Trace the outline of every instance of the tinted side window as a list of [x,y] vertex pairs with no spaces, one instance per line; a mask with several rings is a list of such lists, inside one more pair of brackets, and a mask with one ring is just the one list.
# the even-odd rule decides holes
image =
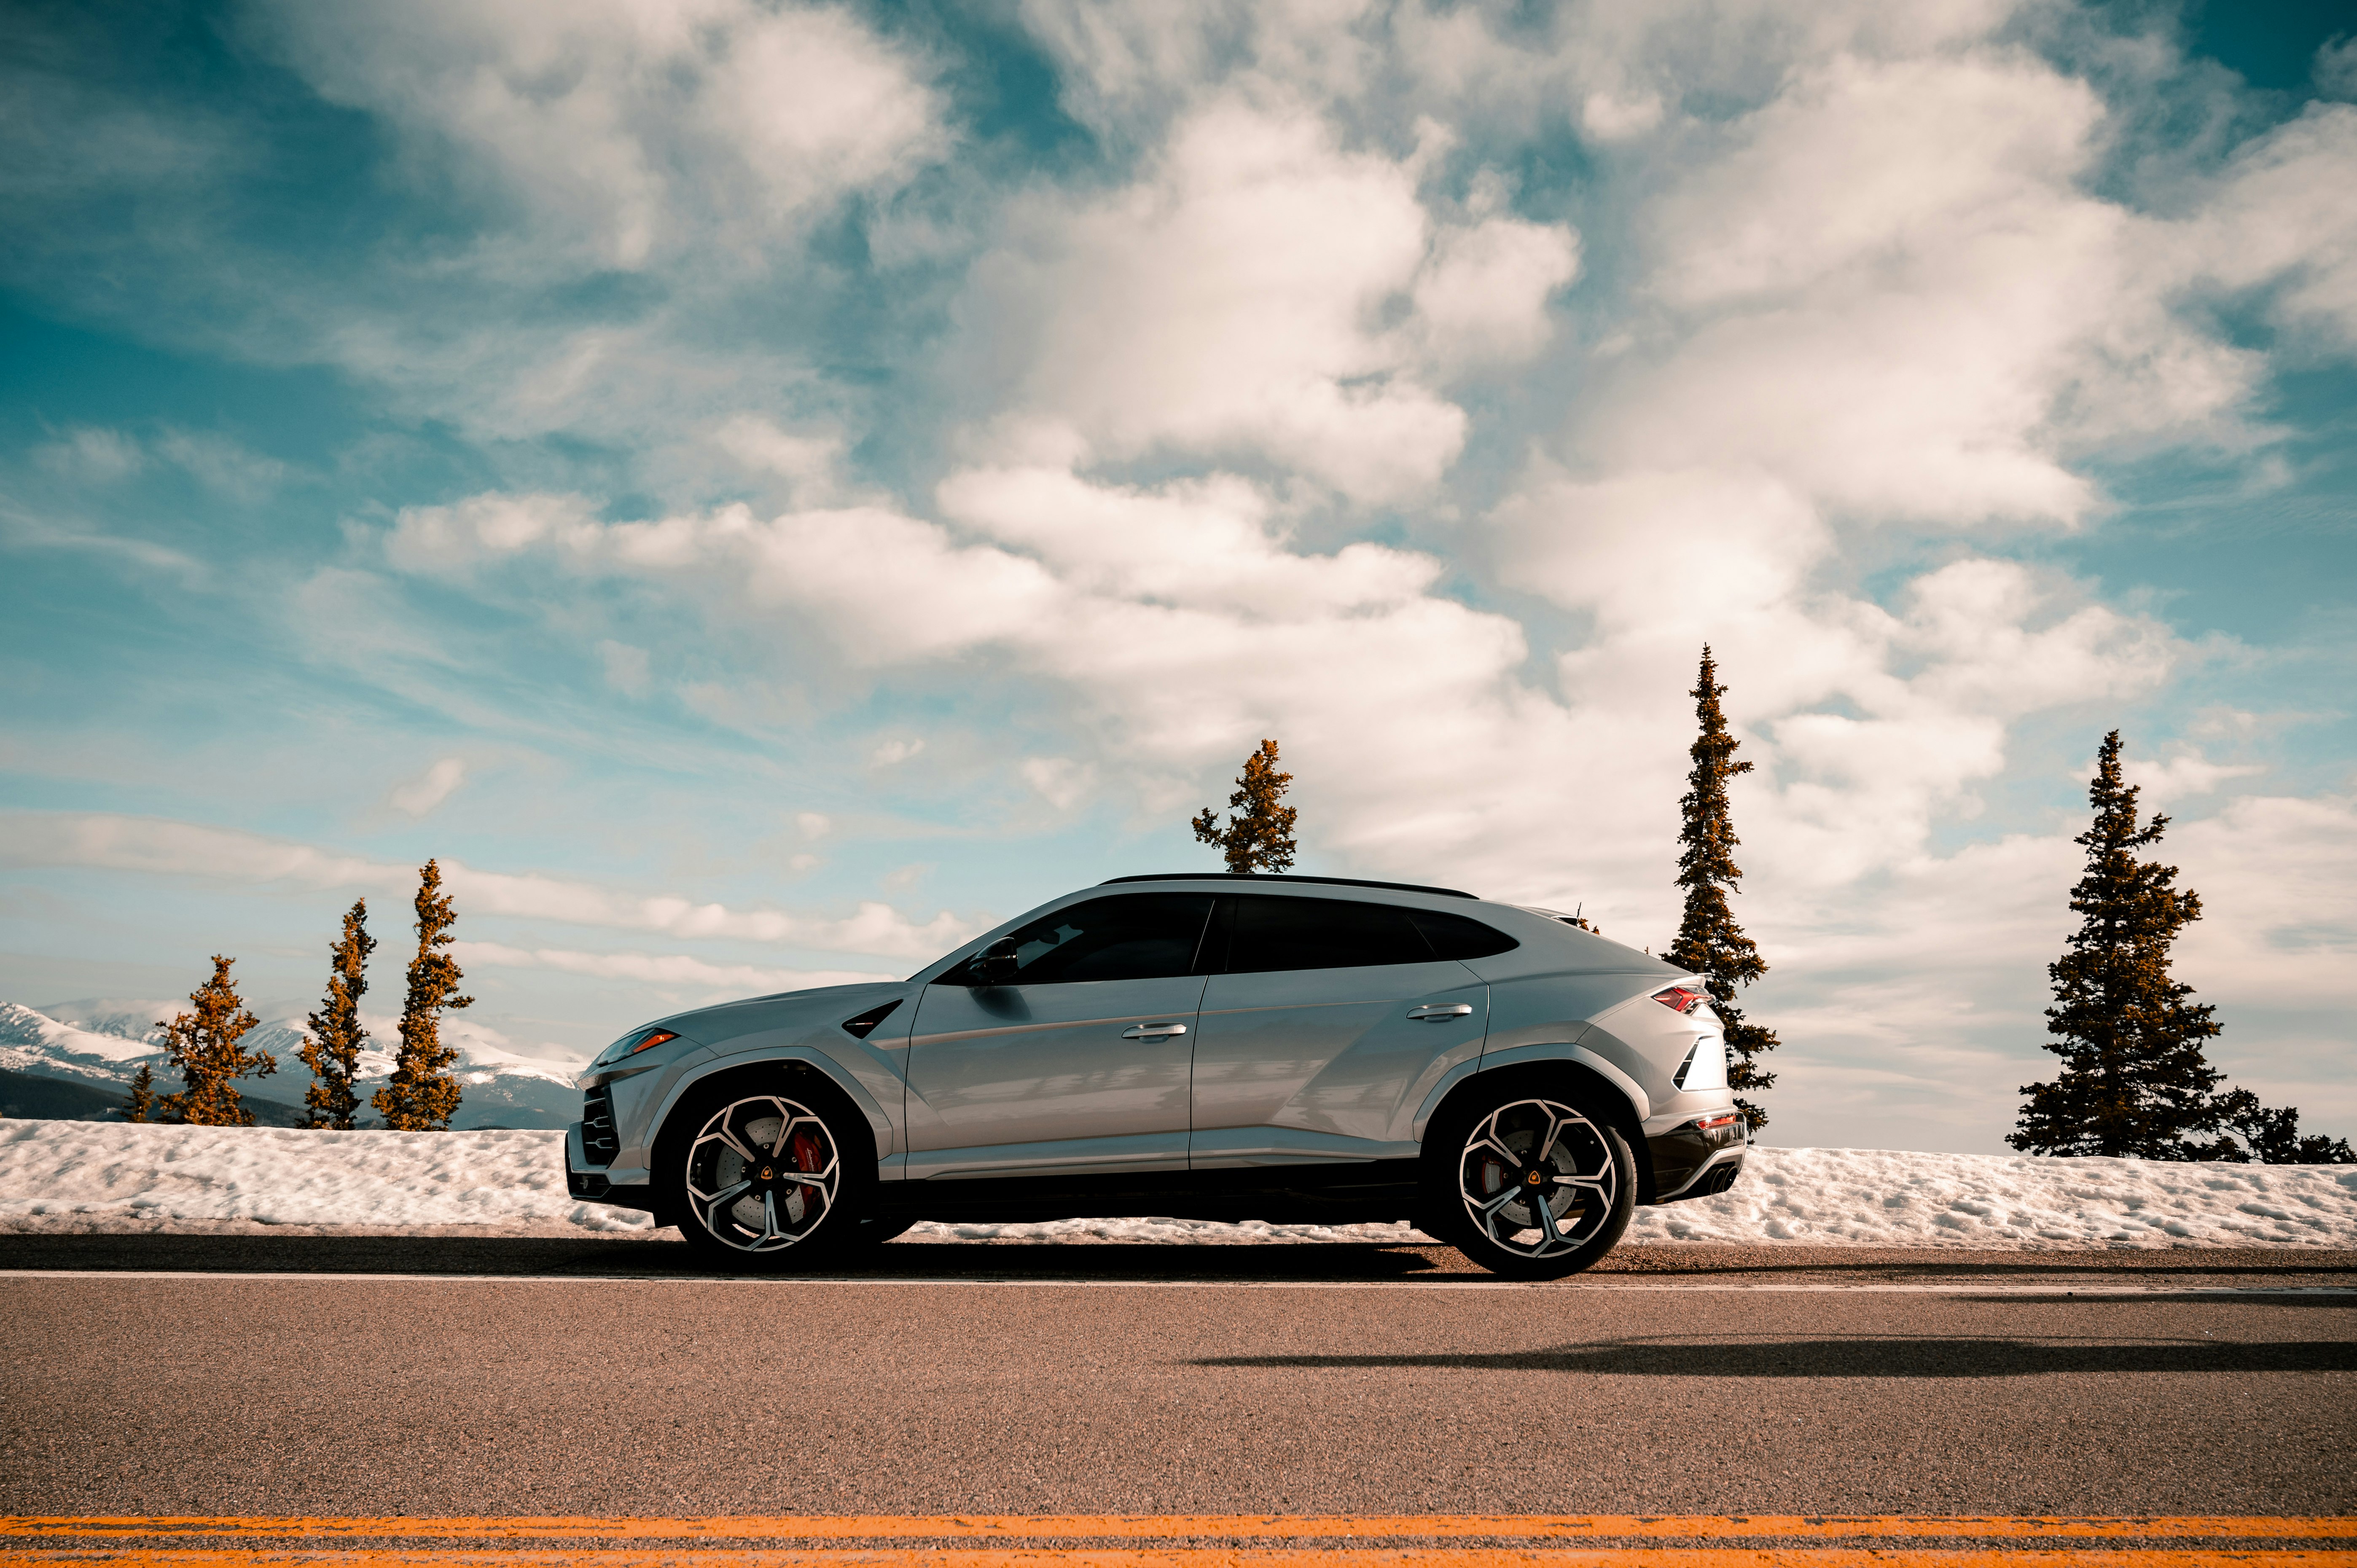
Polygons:
[[1519,947],[1518,940],[1468,917],[1422,910],[1411,910],[1406,913],[1441,959],[1464,960],[1492,956]]
[[1237,898],[1226,969],[1233,973],[1429,962],[1435,955],[1402,909],[1383,905],[1312,898],[1246,897]]
[[[1012,933],[1018,955],[1015,984],[1149,979],[1194,973],[1198,946],[1214,899],[1208,894],[1153,894],[1120,896],[1092,900],[1058,911]],[[942,978],[952,984],[966,982],[963,969]]]

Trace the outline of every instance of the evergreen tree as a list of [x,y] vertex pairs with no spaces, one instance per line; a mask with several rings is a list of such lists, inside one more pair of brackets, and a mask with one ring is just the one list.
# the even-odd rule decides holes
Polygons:
[[1663,956],[1667,961],[1701,977],[1725,1027],[1725,1038],[1732,1054],[1727,1079],[1748,1128],[1756,1131],[1769,1122],[1765,1110],[1741,1091],[1761,1092],[1777,1080],[1757,1059],[1781,1044],[1773,1031],[1744,1019],[1735,992],[1763,976],[1768,966],[1732,914],[1727,897],[1742,877],[1731,852],[1740,842],[1733,831],[1727,785],[1731,779],[1752,770],[1752,762],[1733,760],[1740,743],[1729,734],[1718,699],[1729,689],[1716,682],[1716,661],[1707,643],[1701,653],[1697,685],[1690,693],[1695,700],[1699,732],[1690,749],[1689,789],[1680,801],[1683,820],[1677,884],[1686,891],[1680,929]]
[[374,1094],[371,1102],[391,1130],[445,1131],[461,1099],[460,1087],[449,1069],[457,1053],[440,1040],[439,1026],[441,1012],[471,1006],[473,998],[456,994],[463,973],[447,953],[437,950],[450,944],[455,915],[451,897],[442,894],[437,862],[430,858],[421,871],[421,884],[414,900],[418,950],[409,967],[395,1069],[386,1086]]
[[266,1052],[247,1050],[239,1043],[260,1021],[242,1005],[231,973],[233,959],[215,954],[213,976],[190,993],[193,1013],[180,1013],[169,1023],[159,1020],[156,1026],[164,1030],[170,1065],[182,1074],[185,1089],[156,1102],[164,1122],[199,1125],[253,1126],[253,1114],[242,1107],[235,1080],[247,1075],[267,1076],[276,1071],[275,1058]]
[[2179,868],[2139,858],[2138,853],[2160,841],[2169,819],[2160,813],[2138,824],[2138,789],[2122,782],[2120,734],[2113,730],[2103,741],[2090,790],[2093,823],[2074,841],[2087,850],[2083,873],[2071,893],[2070,908],[2083,918],[2062,957],[2049,967],[2056,1004],[2048,1009],[2048,1049],[2064,1061],[2056,1080],[2022,1087],[2029,1099],[2008,1144],[2039,1154],[2190,1159],[2202,1153],[2188,1137],[2217,1127],[2222,1109],[2212,1093],[2222,1076],[2205,1059],[2202,1042],[2221,1033],[2211,1006],[2188,1003],[2192,988],[2171,980],[2169,950],[2183,927],[2201,915],[2199,897],[2174,886]]
[[2267,1108],[2248,1090],[2235,1089],[2215,1101],[2220,1121],[2228,1133],[2197,1150],[2198,1158],[2240,1164],[2255,1162],[2272,1165],[2357,1165],[2357,1153],[2345,1139],[2334,1139],[2323,1134],[2300,1135],[2297,1107]]
[[152,1064],[143,1062],[133,1080],[124,1105],[125,1121],[135,1123],[146,1123],[154,1117],[156,1104]]
[[1281,873],[1294,866],[1297,846],[1293,834],[1297,811],[1281,803],[1294,776],[1277,770],[1279,749],[1275,740],[1264,738],[1256,751],[1248,755],[1229,801],[1231,815],[1224,828],[1218,824],[1215,808],[1207,807],[1190,822],[1198,840],[1222,849],[1227,869],[1234,874],[1265,870]]
[[354,1087],[359,1055],[369,1038],[358,1016],[359,1002],[366,991],[365,963],[378,943],[367,933],[365,900],[359,900],[344,917],[342,939],[330,946],[331,970],[322,1007],[307,1018],[310,1036],[300,1049],[300,1058],[315,1077],[304,1098],[307,1112],[304,1125],[313,1129],[352,1130],[359,1102]]

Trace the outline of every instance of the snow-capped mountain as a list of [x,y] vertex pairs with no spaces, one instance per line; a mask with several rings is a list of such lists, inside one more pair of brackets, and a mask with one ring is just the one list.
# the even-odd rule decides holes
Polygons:
[[[0,1002],[0,1069],[104,1086],[127,1086],[143,1063],[154,1067],[159,1092],[176,1090],[179,1081],[167,1064],[157,1023],[187,1009],[186,1002],[89,999],[35,1007]],[[573,1086],[584,1058],[523,1055],[494,1030],[457,1017],[444,1019],[444,1036],[459,1052],[456,1069],[463,1093],[453,1128],[563,1127],[579,1117],[580,1095]],[[299,1107],[311,1079],[297,1053],[307,1039],[304,1008],[282,1006],[253,1009],[264,1020],[242,1042],[276,1058],[276,1074],[240,1081],[245,1097]],[[393,1071],[397,1019],[362,1014],[373,1047],[360,1058],[361,1125],[375,1122],[365,1102],[371,1085],[382,1082]]]

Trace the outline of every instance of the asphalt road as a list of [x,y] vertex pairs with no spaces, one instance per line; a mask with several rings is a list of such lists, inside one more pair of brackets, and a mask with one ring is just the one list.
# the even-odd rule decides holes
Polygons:
[[0,1512],[19,1514],[1552,1513],[2357,1514],[2357,1296],[2294,1291],[2356,1280],[2347,1255],[2141,1254],[1949,1256],[1648,1251],[1562,1286],[1493,1288],[1415,1249],[900,1249],[862,1280],[722,1282],[693,1277],[671,1251],[641,1251],[627,1278],[611,1246],[543,1256],[544,1279],[515,1280],[516,1243],[490,1246],[468,1272],[386,1279],[426,1248],[288,1246],[275,1261],[329,1258],[328,1272],[168,1276],[103,1270],[271,1267],[253,1248],[124,1246],[207,1238],[0,1238],[0,1269],[85,1268],[74,1275],[0,1273],[10,1353],[0,1360]]

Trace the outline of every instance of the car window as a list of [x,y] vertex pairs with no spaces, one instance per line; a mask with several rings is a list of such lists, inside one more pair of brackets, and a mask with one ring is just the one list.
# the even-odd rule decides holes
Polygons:
[[1225,969],[1236,973],[1427,962],[1434,961],[1434,951],[1403,909],[1386,905],[1315,898],[1244,897],[1236,898]]
[[1477,920],[1456,915],[1418,909],[1407,911],[1408,917],[1432,946],[1437,957],[1451,960],[1465,960],[1486,957],[1513,950],[1520,945],[1518,940]]
[[[1198,947],[1214,899],[1209,894],[1153,894],[1119,896],[1091,900],[1049,915],[1010,934],[1017,946],[1017,969],[1011,983],[1023,984],[1149,979],[1194,973]],[[967,983],[962,965],[942,978],[949,983]]]

